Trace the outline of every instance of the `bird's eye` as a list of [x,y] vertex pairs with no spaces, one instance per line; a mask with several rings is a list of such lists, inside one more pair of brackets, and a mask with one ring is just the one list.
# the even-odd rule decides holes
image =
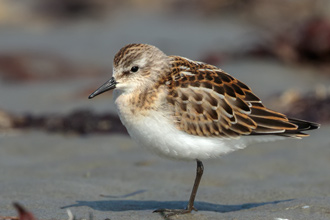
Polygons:
[[139,67],[137,66],[133,66],[131,69],[132,72],[137,72],[139,69]]

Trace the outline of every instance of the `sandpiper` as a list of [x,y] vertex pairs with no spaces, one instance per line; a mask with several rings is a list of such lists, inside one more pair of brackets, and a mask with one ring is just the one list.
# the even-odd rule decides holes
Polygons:
[[281,113],[266,108],[258,97],[253,93],[249,87],[217,67],[206,63],[194,61],[180,56],[168,56],[155,46],[144,44],[129,44],[124,47],[115,55],[113,65],[113,77],[94,92],[88,98],[92,98],[106,91],[114,89],[114,98],[117,110],[121,120],[131,137],[141,145],[162,156],[184,160],[197,160],[197,170],[195,180],[188,204],[187,209],[159,209],[154,212],[162,212],[168,216],[189,213],[195,209],[194,202],[197,191],[203,172],[202,160],[219,157],[235,150],[244,148],[251,143],[289,138],[300,138],[308,136],[305,131],[319,128],[319,124],[302,120],[290,118]]

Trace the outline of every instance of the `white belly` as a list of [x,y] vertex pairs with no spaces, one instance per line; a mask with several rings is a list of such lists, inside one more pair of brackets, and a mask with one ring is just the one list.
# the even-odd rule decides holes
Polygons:
[[205,159],[218,157],[237,149],[244,148],[246,144],[241,140],[228,140],[210,137],[203,137],[191,135],[177,129],[165,116],[158,112],[153,112],[150,116],[134,119],[121,116],[121,120],[126,127],[130,136],[138,142],[142,146],[150,150],[159,155],[176,159],[192,160],[193,159]]

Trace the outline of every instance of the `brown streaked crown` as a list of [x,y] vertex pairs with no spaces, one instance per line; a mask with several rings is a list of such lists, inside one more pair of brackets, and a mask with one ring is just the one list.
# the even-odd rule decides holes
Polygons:
[[[141,49],[141,44],[129,44],[119,50],[115,56],[114,59],[114,66],[117,66],[124,60],[122,59],[130,53],[134,53],[134,51],[136,51],[140,49]],[[132,58],[134,57],[130,58],[130,59],[134,59]]]
[[151,45],[144,44],[140,44],[134,43],[136,44],[129,44],[119,50],[115,56],[113,62],[115,67],[119,66],[120,65],[128,65],[131,63],[128,61],[134,61],[142,57],[142,55],[146,55],[146,53],[151,53],[156,50],[158,50],[159,49]]

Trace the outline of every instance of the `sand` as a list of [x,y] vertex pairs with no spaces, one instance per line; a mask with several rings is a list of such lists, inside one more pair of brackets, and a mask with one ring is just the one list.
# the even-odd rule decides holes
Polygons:
[[[14,136],[1,137],[0,159],[1,193],[0,215],[16,215],[10,204],[15,200],[27,207],[40,219],[68,219],[66,208],[79,218],[88,218],[91,212],[95,219],[163,219],[159,214],[152,213],[152,210],[159,208],[183,208],[187,204],[195,173],[195,163],[165,160],[149,153],[135,144],[128,136],[99,136],[95,135],[86,137],[68,136],[33,131],[19,133]],[[330,219],[329,205],[330,200],[328,194],[330,190],[329,148],[330,140],[324,137],[330,132],[330,126],[325,126],[304,140],[292,140],[254,145],[221,158],[209,161],[204,161],[205,171],[196,200],[195,206],[200,210],[190,215],[179,217],[181,219]]]

